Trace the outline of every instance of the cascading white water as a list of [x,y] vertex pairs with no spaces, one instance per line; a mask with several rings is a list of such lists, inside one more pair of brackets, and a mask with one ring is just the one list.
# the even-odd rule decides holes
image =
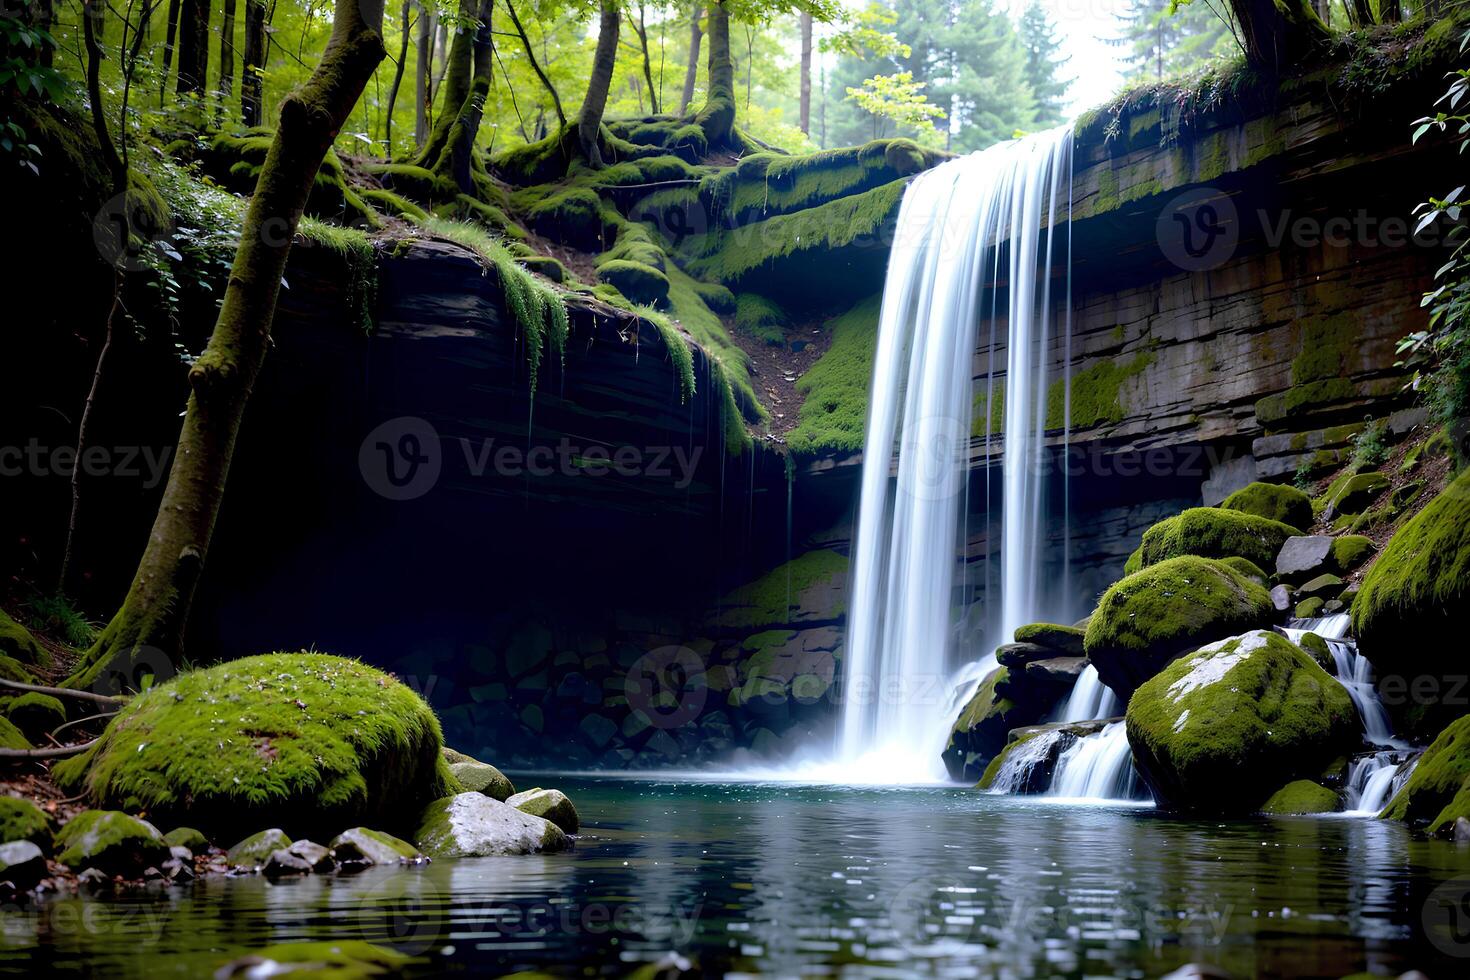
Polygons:
[[1124,722],[1109,723],[1099,732],[1079,739],[1064,751],[1058,759],[1047,795],[1071,799],[1120,800],[1149,799],[1134,765]]
[[1081,672],[1068,698],[1062,705],[1057,720],[1061,722],[1077,722],[1115,717],[1122,714],[1122,706],[1115,692],[1103,683],[1095,667],[1089,663]]
[[[1283,633],[1299,646],[1304,633],[1314,632],[1325,640],[1333,658],[1335,677],[1348,693],[1359,714],[1367,740],[1375,745],[1387,747],[1404,747],[1395,737],[1387,711],[1377,693],[1371,662],[1358,654],[1355,643],[1346,639],[1346,616],[1316,620],[1302,621],[1302,626],[1283,629]],[[1330,638],[1318,629],[1335,634]],[[1333,621],[1343,619],[1341,624]]]
[[1345,782],[1346,809],[1348,813],[1376,816],[1407,780],[1417,762],[1417,756],[1410,761],[1410,753],[1398,751],[1381,751],[1357,758],[1350,764]]
[[[1055,316],[1050,273],[1060,213],[1065,224],[1070,203],[1071,131],[1070,125],[987,148],[919,175],[905,192],[887,272],[875,355],[856,534],[838,749],[840,763],[855,771],[879,769],[888,778],[941,778],[941,755],[950,722],[938,693],[948,690],[955,660],[975,652],[955,649],[955,582],[962,559],[964,490],[967,483],[977,329],[982,321],[1006,331],[1000,614],[993,637],[1007,636],[1033,614],[1043,550],[1041,459],[1047,406],[1049,338]],[[895,448],[898,480],[891,480]]]

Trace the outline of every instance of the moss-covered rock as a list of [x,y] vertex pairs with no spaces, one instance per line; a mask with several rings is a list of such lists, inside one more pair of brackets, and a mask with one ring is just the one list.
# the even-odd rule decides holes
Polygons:
[[1325,639],[1313,632],[1307,632],[1300,635],[1297,641],[1297,645],[1328,673],[1335,676],[1336,670],[1335,660]]
[[1210,644],[1164,668],[1158,675],[1140,686],[1130,700],[1126,716],[1128,738],[1137,763],[1162,807],[1214,814],[1254,812],[1279,787],[1294,780],[1315,777],[1359,738],[1358,716],[1348,692],[1302,651],[1274,631],[1258,630]]
[[33,747],[22,732],[6,718],[0,717],[0,748],[13,749],[29,749]]
[[462,761],[449,763],[449,771],[464,790],[482,793],[499,801],[504,801],[516,792],[513,782],[501,773],[496,767],[467,757]]
[[1225,564],[1252,581],[1265,587],[1269,587],[1270,577],[1263,569],[1248,559],[1236,556],[1220,559]]
[[1311,596],[1297,603],[1293,611],[1294,619],[1312,619],[1321,615],[1326,601],[1319,596]]
[[845,612],[845,590],[849,560],[838,552],[828,549],[816,549],[804,553],[776,568],[752,582],[733,590],[720,600],[717,624],[720,628],[746,630],[801,624],[835,623]]
[[34,843],[44,852],[50,852],[53,837],[51,821],[47,814],[30,800],[7,796],[0,796],[0,842],[25,840]]
[[198,855],[207,853],[211,848],[211,844],[204,834],[195,828],[185,826],[175,828],[164,835],[164,841],[171,847],[181,847],[187,849],[191,854]]
[[[1352,606],[1353,632],[1361,652],[1375,665],[1381,678],[1437,679],[1440,696],[1461,690],[1460,679],[1465,674],[1464,625],[1470,612],[1470,474],[1468,470],[1397,530],[1367,572]],[[1385,700],[1401,731],[1427,739],[1464,712],[1463,705],[1416,697]]]
[[788,446],[795,452],[807,454],[859,451],[863,446],[881,297],[874,295],[857,303],[843,314],[825,322],[824,329],[830,337],[829,348],[796,383],[797,391],[805,397],[798,411],[798,425],[788,436]]
[[351,869],[373,866],[420,863],[425,856],[411,844],[391,835],[363,827],[345,830],[331,841],[329,847],[335,861],[346,868]]
[[1105,683],[1124,696],[1179,655],[1212,641],[1272,624],[1277,613],[1267,590],[1222,562],[1191,556],[1168,559],[1122,579],[1105,592],[1085,631],[1085,652]]
[[1371,557],[1376,548],[1371,538],[1356,534],[1348,534],[1335,538],[1331,547],[1331,557],[1334,565],[1340,574],[1346,574],[1353,571]]
[[1336,812],[1342,810],[1342,801],[1339,794],[1312,780],[1301,779],[1290,782],[1271,795],[1261,807],[1261,813],[1273,815],[1300,815]]
[[604,216],[604,205],[597,193],[589,188],[573,187],[537,197],[529,192],[520,192],[516,200],[533,201],[526,212],[526,220],[532,229],[555,241],[587,250],[599,250],[604,242],[609,225]]
[[26,665],[41,666],[49,664],[50,656],[28,629],[0,609],[0,654]]
[[577,834],[580,827],[580,817],[571,800],[559,790],[536,788],[512,795],[505,802],[523,812],[549,821],[568,834]]
[[346,825],[367,822],[390,829],[410,825],[425,802],[442,796],[452,780],[440,755],[442,739],[437,718],[419,695],[390,676],[353,660],[317,653],[260,655],[181,675],[134,698],[115,716],[91,750],[52,769],[59,783],[98,805],[145,810],[156,818],[193,824],[216,838],[230,839],[276,821],[301,836],[324,836]]
[[565,850],[572,846],[571,838],[550,821],[523,812],[508,804],[497,801],[478,793],[463,793],[435,801],[425,808],[415,838],[420,849],[431,858],[453,858],[534,853]]
[[1035,623],[1018,627],[1013,634],[1015,642],[1032,644],[1072,656],[1080,656],[1084,654],[1085,631],[1076,627],[1049,623]]
[[1300,534],[1300,530],[1277,521],[1233,510],[1200,507],[1188,509],[1151,527],[1143,536],[1138,567],[1145,568],[1167,559],[1187,555],[1211,558],[1243,557],[1260,567],[1272,567],[1281,548],[1287,539]]
[[1377,472],[1366,472],[1352,475],[1333,488],[1322,510],[1323,519],[1331,521],[1340,515],[1356,515],[1364,513],[1390,485],[1390,481],[1384,474]]
[[161,834],[152,824],[118,811],[88,810],[79,814],[66,823],[55,836],[59,862],[76,871],[94,867],[105,874],[136,878],[148,867],[157,867],[171,858],[171,853]]
[[[950,776],[957,781],[969,782],[979,778],[989,763],[1004,750],[1012,730],[1037,725],[1049,718],[1066,689],[1053,686],[1012,681],[1013,668],[1001,666],[986,677],[960,712],[953,726],[942,757]],[[1005,691],[1017,692],[1019,699],[1006,696]],[[1014,669],[1024,672],[1025,665]]]
[[668,277],[660,270],[651,265],[636,261],[618,259],[601,263],[597,268],[600,280],[613,286],[630,301],[639,305],[662,306],[667,300],[670,286]]
[[227,863],[232,867],[254,869],[264,866],[274,852],[291,847],[293,840],[280,828],[270,828],[251,835],[239,841],[228,849],[226,856]]
[[66,720],[66,711],[60,700],[53,696],[37,692],[27,692],[11,700],[6,707],[6,717],[29,738],[33,740],[45,733],[53,731]]
[[1246,513],[1298,528],[1309,528],[1313,522],[1313,512],[1311,498],[1305,493],[1292,486],[1254,482],[1229,496],[1220,504],[1221,508]]
[[1403,821],[1434,834],[1447,834],[1460,816],[1470,819],[1470,715],[1451,723],[1438,735],[1421,757],[1408,778],[1381,814],[1382,818]]

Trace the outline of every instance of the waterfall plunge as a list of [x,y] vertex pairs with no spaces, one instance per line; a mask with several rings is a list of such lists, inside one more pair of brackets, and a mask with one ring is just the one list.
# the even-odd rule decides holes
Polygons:
[[[1054,254],[1070,248],[1065,229],[1070,204],[1071,126],[1007,142],[942,165],[917,177],[904,196],[887,271],[874,365],[856,533],[838,753],[842,768],[891,780],[943,778],[941,754],[952,717],[955,661],[976,655],[956,643],[956,582],[966,538],[964,523],[972,411],[992,412],[993,384],[977,400],[973,380],[977,330],[984,327],[992,352],[1000,329],[1006,330],[1002,487],[1000,610],[991,639],[1002,638],[1034,616],[1044,544],[1041,466],[1047,403],[1047,353],[1054,318],[1068,309],[1053,302],[1050,272]],[[968,677],[983,677],[994,662],[971,666]],[[891,477],[897,449],[897,481]]]

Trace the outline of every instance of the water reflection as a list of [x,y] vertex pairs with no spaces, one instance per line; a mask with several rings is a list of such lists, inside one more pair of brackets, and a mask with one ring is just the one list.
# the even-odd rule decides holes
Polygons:
[[201,975],[234,956],[269,943],[314,939],[368,938],[421,957],[425,976],[456,967],[492,975],[530,969],[560,974],[618,975],[677,950],[712,972],[874,976],[901,974],[1017,976],[1157,975],[1189,961],[1216,963],[1236,975],[1342,976],[1356,971],[1457,973],[1456,948],[1441,929],[1438,948],[1425,938],[1422,915],[1435,907],[1437,885],[1470,874],[1470,852],[1452,845],[1415,840],[1397,825],[1373,820],[1292,818],[1222,822],[1182,820],[1140,808],[1066,805],[941,788],[892,790],[561,779],[578,803],[589,833],[571,855],[477,860],[273,884],[259,878],[222,880],[107,899],[70,898],[4,911],[0,971],[77,970],[127,975]]

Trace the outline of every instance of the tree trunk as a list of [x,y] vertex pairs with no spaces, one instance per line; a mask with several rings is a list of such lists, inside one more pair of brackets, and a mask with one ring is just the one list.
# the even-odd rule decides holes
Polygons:
[[1230,0],[1230,7],[1235,16],[1247,60],[1254,68],[1268,75],[1276,75],[1284,68],[1308,59],[1330,39],[1330,33],[1308,0]]
[[410,39],[410,18],[413,7],[413,0],[404,0],[401,15],[401,42],[393,80],[390,88],[386,109],[384,142],[387,156],[391,159],[393,155],[392,148],[392,129],[394,109],[405,71]]
[[158,656],[178,657],[197,581],[205,562],[241,420],[269,344],[269,335],[288,254],[321,162],[383,55],[381,0],[337,0],[331,37],[309,80],[282,100],[277,129],[248,207],[218,317],[207,348],[189,371],[190,395],[174,462],[147,545],[124,603],[67,683],[74,687],[135,685],[134,665],[145,658],[156,675]]
[[633,21],[630,13],[629,18],[634,27],[639,40],[642,56],[644,78],[649,94],[649,102],[651,113],[655,115],[659,114],[660,108],[657,91],[653,81],[648,43],[644,5],[640,0],[637,22]]
[[224,0],[221,28],[220,49],[219,90],[222,106],[227,106],[233,94],[234,54],[234,41],[237,0]]
[[531,67],[552,99],[554,110],[562,127],[566,127],[567,119],[558,92],[545,73],[535,55],[530,41],[521,23],[511,0],[505,0],[506,7],[516,31],[519,36]]
[[448,142],[435,169],[455,182],[462,193],[474,196],[476,189],[473,170],[475,142],[481,125],[484,107],[492,80],[494,51],[492,23],[494,0],[481,0],[476,16],[479,22],[472,39],[472,79],[468,93],[457,113],[456,121],[450,129]]
[[266,25],[267,8],[264,0],[246,0],[245,17],[245,30],[241,87],[241,114],[243,122],[248,126],[259,126],[262,118],[262,97],[263,81],[260,73],[264,68],[267,38]]
[[162,68],[159,87],[159,102],[162,107],[175,48],[178,26],[181,14],[181,0],[169,0]]
[[601,0],[598,38],[587,91],[577,117],[577,141],[579,150],[584,159],[595,168],[602,165],[599,143],[600,130],[615,67],[620,23],[619,12],[612,0]]
[[679,110],[680,115],[685,114],[693,97],[696,84],[701,42],[703,34],[700,25],[703,7],[697,5],[692,12],[691,22],[689,54],[683,86]]
[[418,35],[416,45],[415,93],[416,100],[415,121],[415,144],[422,148],[428,139],[428,112],[431,95],[429,85],[432,74],[432,62],[434,19],[428,8],[421,5]]
[[450,133],[469,94],[472,80],[474,46],[478,28],[471,18],[477,17],[476,0],[460,0],[459,17],[449,48],[443,81],[437,86],[439,106],[428,141],[421,147],[417,160],[418,165],[433,169],[444,153]]
[[703,129],[709,148],[728,146],[732,142],[736,113],[734,68],[729,41],[729,12],[722,0],[709,5],[708,48],[708,87],[705,103],[693,120]]
[[181,96],[198,94],[203,91],[207,81],[208,71],[209,25],[211,0],[182,0],[181,19],[179,31],[178,70],[176,93]]
[[799,127],[804,134],[810,134],[812,81],[811,74],[813,31],[813,15],[808,11],[803,11],[800,16],[801,49],[800,53],[799,108]]

